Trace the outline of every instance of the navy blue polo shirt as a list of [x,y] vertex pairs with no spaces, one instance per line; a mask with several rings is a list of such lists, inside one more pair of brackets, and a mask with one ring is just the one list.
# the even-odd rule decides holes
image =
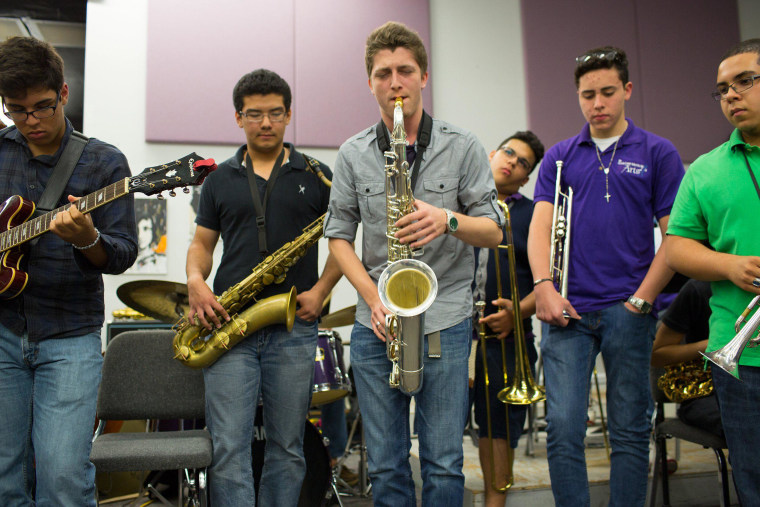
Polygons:
[[[246,148],[243,144],[234,156],[220,164],[217,170],[210,174],[203,183],[196,222],[200,226],[220,232],[223,243],[223,255],[213,283],[214,294],[219,295],[248,276],[263,260],[259,250],[256,214],[245,168],[242,163]],[[330,189],[312,172],[308,170],[303,155],[295,150],[291,144],[285,143],[290,151],[289,160],[283,163],[269,197],[265,212],[267,244],[270,255],[286,243],[292,241],[303,233],[303,229],[327,211]],[[316,244],[289,270],[283,283],[268,286],[258,295],[258,299],[286,292],[293,285],[300,292],[308,290],[318,281],[318,254]],[[259,176],[255,176],[260,197],[263,203],[267,180]],[[333,178],[330,169],[320,162],[320,168],[328,179]]]

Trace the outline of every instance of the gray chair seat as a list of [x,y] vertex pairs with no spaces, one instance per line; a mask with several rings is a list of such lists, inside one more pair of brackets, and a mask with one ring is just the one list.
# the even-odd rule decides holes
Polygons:
[[208,466],[212,459],[212,448],[210,436],[207,430],[197,430],[139,433],[110,433],[101,435],[97,440],[98,445],[93,447],[90,458],[98,472],[107,472],[147,470],[173,470],[187,468],[203,468]]

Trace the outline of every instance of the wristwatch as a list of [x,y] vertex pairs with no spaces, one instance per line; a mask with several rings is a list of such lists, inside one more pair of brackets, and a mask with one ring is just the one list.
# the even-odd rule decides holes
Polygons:
[[456,232],[458,225],[458,221],[453,212],[449,209],[443,208],[443,210],[446,214],[446,233],[448,234]]
[[640,313],[645,314],[651,313],[652,308],[652,304],[643,299],[632,295],[628,298],[627,302],[637,309]]

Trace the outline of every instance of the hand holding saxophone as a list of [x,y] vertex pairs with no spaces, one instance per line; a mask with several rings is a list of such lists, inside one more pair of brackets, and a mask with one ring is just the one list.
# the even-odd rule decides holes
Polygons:
[[226,321],[231,320],[225,308],[218,301],[216,297],[202,278],[198,277],[188,277],[188,295],[190,310],[187,316],[188,322],[196,322],[209,330],[221,327],[220,315]]
[[372,328],[375,334],[381,341],[385,342],[387,341],[386,334],[386,315],[390,315],[391,313],[379,300],[374,304],[370,304]]
[[446,213],[443,209],[436,207],[416,198],[413,203],[415,211],[400,218],[394,225],[400,229],[395,233],[395,237],[403,244],[408,244],[413,248],[421,247],[429,243],[434,239],[446,233],[446,222],[447,218]]

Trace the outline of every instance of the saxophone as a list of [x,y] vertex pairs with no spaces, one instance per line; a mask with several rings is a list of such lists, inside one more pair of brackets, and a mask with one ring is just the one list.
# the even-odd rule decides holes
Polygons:
[[393,313],[386,316],[385,328],[387,339],[387,357],[392,363],[389,385],[409,395],[415,394],[422,388],[422,380],[424,341],[424,313],[434,301],[437,293],[437,279],[430,266],[412,257],[423,254],[421,249],[412,249],[409,245],[401,244],[393,235],[399,230],[394,224],[400,218],[414,211],[409,165],[406,159],[406,135],[403,122],[403,98],[397,98],[394,107],[394,119],[389,152],[385,151],[385,175],[388,257],[389,264],[381,274],[378,283],[379,296],[383,305]]
[[289,292],[269,297],[257,302],[249,307],[245,308],[266,286],[284,282],[287,271],[321,238],[325,214],[303,229],[302,234],[292,241],[285,244],[255,267],[252,273],[237,284],[227,290],[217,299],[231,317],[230,321],[224,323],[221,328],[211,331],[202,326],[190,323],[186,317],[179,320],[173,328],[176,333],[173,339],[174,357],[187,366],[193,368],[202,368],[210,366],[224,353],[254,331],[273,324],[285,324],[289,332],[293,327],[296,309],[296,288],[291,288]]

